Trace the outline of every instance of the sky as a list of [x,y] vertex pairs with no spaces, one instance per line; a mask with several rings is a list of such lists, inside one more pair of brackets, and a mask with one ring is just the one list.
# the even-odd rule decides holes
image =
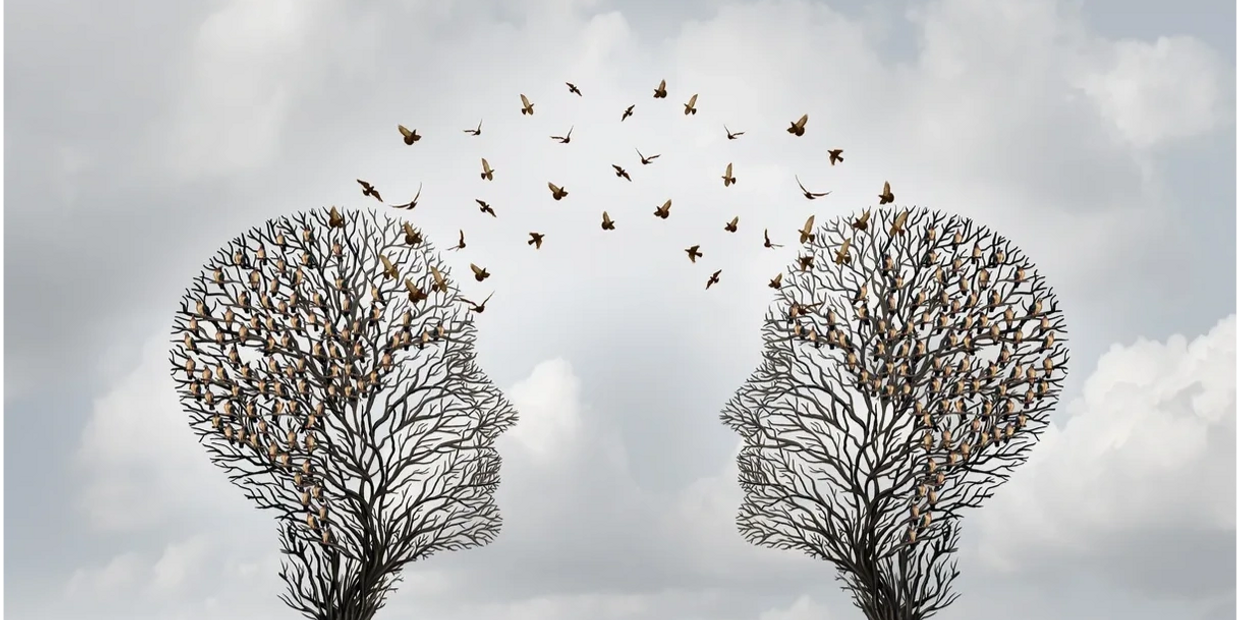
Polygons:
[[[495,544],[413,564],[381,617],[504,620],[634,619],[813,620],[858,617],[827,566],[801,556],[746,545],[735,531],[737,438],[718,419],[721,407],[760,361],[762,317],[773,295],[763,284],[795,259],[794,231],[812,213],[821,221],[867,208],[887,180],[901,205],[926,206],[970,217],[1012,240],[1038,265],[1061,299],[1073,355],[1066,389],[1048,434],[1009,484],[964,520],[957,601],[941,618],[1013,618],[1233,618],[1236,610],[1235,4],[1220,0],[1164,1],[941,0],[904,3],[802,0],[657,2],[588,0],[470,1],[220,0],[200,3],[17,0],[6,5],[5,265],[5,613],[11,618],[294,618],[280,603],[276,528],[210,465],[180,413],[165,365],[172,312],[185,287],[219,245],[268,218],[327,205],[371,209],[353,179],[370,180],[394,203],[423,192],[411,219],[441,248],[464,228],[469,249],[446,257],[458,274],[473,262],[492,270],[485,286],[466,282],[465,295],[496,295],[478,320],[479,362],[522,415],[498,443],[505,469],[497,498],[506,523]],[[809,203],[798,195],[796,179],[831,195]],[[782,129],[808,112],[807,135],[795,139]],[[405,147],[395,124],[418,128],[424,139]],[[497,169],[493,183],[479,181],[480,156]],[[531,229],[548,235],[538,252],[524,244]],[[725,189],[718,179],[730,161],[739,184]],[[550,201],[548,180],[568,188],[566,200]],[[666,222],[650,213],[667,198],[675,202]],[[519,115],[521,92],[535,102],[535,116]],[[827,165],[827,148],[844,148],[844,164]],[[681,250],[695,243],[705,256],[691,265]],[[681,104],[696,92],[698,115],[682,115]],[[650,97],[660,78],[669,81],[666,101]],[[499,217],[479,214],[475,198],[489,201]],[[617,222],[615,232],[598,227],[603,209]],[[722,268],[721,284],[704,291],[707,275]],[[615,178],[609,164],[624,165],[634,181]],[[762,228],[785,248],[762,248]],[[662,158],[642,167],[633,149]],[[570,145],[548,139],[574,127]],[[723,124],[745,136],[726,141]]]

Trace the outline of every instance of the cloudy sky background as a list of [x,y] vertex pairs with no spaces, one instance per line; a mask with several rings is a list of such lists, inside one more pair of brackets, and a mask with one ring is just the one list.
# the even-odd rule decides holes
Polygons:
[[[1232,618],[1235,614],[1235,5],[1224,0],[1063,2],[1018,0],[683,2],[585,0],[386,2],[315,0],[111,3],[19,0],[6,6],[5,612],[12,618],[293,618],[279,601],[275,528],[209,465],[181,418],[164,365],[171,313],[186,282],[220,244],[269,217],[324,205],[369,206],[352,179],[369,179],[392,201],[407,200],[423,182],[422,203],[412,217],[442,248],[464,227],[470,249],[450,257],[459,274],[471,261],[492,268],[494,289],[466,283],[466,294],[497,294],[480,322],[480,361],[522,412],[521,424],[502,439],[504,532],[494,545],[413,565],[382,617],[493,620],[582,618],[788,620],[858,617],[824,565],[744,544],[734,532],[736,439],[717,421],[718,410],[759,360],[758,326],[770,297],[763,284],[795,257],[795,248],[762,249],[761,228],[782,244],[811,212],[821,219],[868,206],[886,179],[900,202],[965,214],[1011,238],[1039,263],[1061,297],[1073,347],[1072,374],[1053,429],[1012,483],[966,522],[958,601],[943,618]],[[798,196],[793,175],[832,195],[811,203]],[[811,115],[806,137],[794,139],[782,129],[803,112]],[[426,135],[414,148],[399,142],[398,121]],[[482,155],[498,170],[493,184],[476,178]],[[540,253],[523,244],[529,229],[548,233]],[[634,147],[664,156],[652,166],[638,166]],[[724,190],[718,178],[729,161],[740,183]],[[706,257],[692,266],[680,249],[700,243]],[[568,187],[567,200],[549,201],[547,180]],[[827,167],[825,149],[845,148],[845,164]],[[680,103],[697,92],[699,114],[684,118]],[[522,91],[536,103],[534,118],[517,113]],[[668,197],[675,203],[666,223],[650,215]],[[478,214],[473,198],[490,200],[500,217]],[[614,233],[597,227],[604,208],[617,220]],[[665,77],[670,98],[654,101],[650,90]],[[720,287],[701,290],[712,270],[724,269]],[[611,176],[612,162],[629,168],[632,184]],[[570,146],[548,140],[575,125]],[[586,97],[568,96],[565,80],[579,84]],[[722,123],[746,136],[725,141]],[[482,137],[463,135],[482,117]],[[721,229],[740,215],[739,234]]]

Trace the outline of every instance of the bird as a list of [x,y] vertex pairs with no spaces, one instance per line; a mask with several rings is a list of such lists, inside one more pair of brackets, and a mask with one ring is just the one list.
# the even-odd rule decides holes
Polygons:
[[495,212],[488,203],[480,199],[475,199],[476,203],[478,203],[480,207],[480,211],[485,214],[489,214],[493,217],[497,217]]
[[654,90],[653,98],[667,98],[666,80],[661,80],[658,86]]
[[894,195],[891,190],[890,183],[885,181],[883,187],[883,191],[878,196],[880,200],[880,206],[894,202]]
[[551,136],[551,139],[555,140],[562,144],[566,144],[570,143],[571,139],[571,134],[574,128],[570,126],[570,130],[566,134],[565,136]]
[[707,291],[711,286],[711,285],[719,283],[719,277],[722,271],[723,270],[717,270],[710,276],[707,282],[706,287]]
[[398,124],[398,131],[402,134],[404,143],[407,145],[412,145],[422,138],[419,136],[416,129],[410,130],[404,126]]
[[642,155],[639,150],[635,149],[635,150],[639,156],[642,165],[648,165],[656,159],[660,157],[660,154],[656,154],[652,156],[648,157]]
[[480,120],[479,123],[475,129],[468,129],[462,130],[466,133],[473,136],[480,136],[482,124],[482,120]]
[[379,257],[383,266],[383,275],[388,279],[394,279],[399,276],[399,272],[392,262],[385,256],[387,255],[380,254]]
[[479,282],[483,281],[491,275],[485,268],[479,267],[471,262],[470,268],[474,275],[475,280]]
[[479,304],[464,298],[460,298],[460,301],[469,304],[471,306],[471,311],[477,313],[482,313],[486,310],[486,305],[495,293],[493,291],[484,301]]
[[696,107],[695,107],[698,95],[694,94],[684,106],[684,115],[696,114]]
[[803,228],[798,231],[800,234],[800,243],[803,244],[809,241],[813,238],[813,227],[815,219],[815,215],[811,215],[804,224]]
[[570,82],[565,83],[568,87],[570,94],[575,94],[582,97],[582,93],[577,86]]
[[534,115],[534,109],[533,105],[525,95],[521,93],[520,98],[522,102],[522,106],[521,111],[522,115]]
[[775,276],[768,284],[769,287],[773,289],[780,289],[782,285],[782,273]]
[[871,213],[869,209],[866,209],[859,218],[853,221],[850,225],[853,229],[864,231],[868,228],[868,222]]
[[407,244],[412,246],[420,244],[422,240],[421,234],[416,230],[407,222],[402,223],[403,232],[405,233],[405,240]]
[[634,104],[627,107],[624,111],[622,115],[621,122],[622,122],[629,117],[633,115],[633,111],[636,104]]
[[744,135],[745,132],[732,132],[727,128],[725,123],[724,127],[725,131],[728,140],[736,140],[739,136]]
[[527,245],[531,245],[535,246],[535,249],[540,249],[545,235],[537,232],[529,232],[530,239],[527,241]]
[[729,163],[726,168],[723,176],[722,177],[724,186],[727,187],[731,185],[736,184],[737,180],[733,175],[733,164]]
[[845,159],[842,157],[843,149],[832,149],[827,151],[830,159],[830,165],[834,166],[837,163],[842,163]]
[[493,180],[493,176],[494,170],[490,167],[489,163],[486,158],[481,158],[482,170],[480,175],[481,179],[491,181],[489,180]]
[[609,217],[608,213],[604,210],[602,217],[601,228],[604,230],[615,230],[614,223]]
[[449,248],[448,251],[453,251],[458,250],[465,249],[466,245],[465,236],[463,230],[459,230],[459,239],[457,245],[452,248]]
[[554,200],[558,201],[567,196],[568,192],[563,188],[549,182],[548,185]]
[[631,182],[632,180],[628,173],[620,166],[615,164],[611,164],[614,170],[617,177],[621,177]]
[[696,263],[696,259],[702,257],[703,255],[700,251],[700,245],[694,245],[684,250],[688,255],[691,262]]
[[441,272],[435,265],[431,264],[429,266],[435,285],[435,289],[445,293],[448,291],[448,285],[446,279]]
[[399,209],[411,210],[416,208],[418,201],[420,197],[420,193],[422,188],[422,184],[420,182],[419,188],[413,199],[408,203],[403,204],[399,205],[390,205],[393,207]]
[[725,225],[725,230],[729,232],[735,233],[737,230],[737,226],[739,219],[738,215]]
[[906,235],[905,225],[909,214],[908,208],[898,214],[893,223],[889,234],[893,236],[898,235]]
[[799,180],[799,176],[794,175],[794,179],[795,178],[805,198],[809,200],[813,200],[819,197],[825,196],[831,193],[830,191],[821,193],[809,192],[811,191],[807,190]]
[[335,206],[332,206],[329,214],[329,227],[338,228],[344,228],[344,220],[342,216]]
[[378,191],[369,183],[360,179],[357,179],[357,183],[359,183],[363,190],[363,196],[370,196],[381,202],[383,201]]
[[[655,216],[663,219],[667,219],[670,214],[670,209],[672,205],[672,200],[668,199],[661,207],[657,207],[654,213]],[[695,248],[698,246],[694,246]]]
[[417,303],[427,298],[427,295],[413,283],[411,279],[406,278],[404,282],[411,303]]
[[770,240],[769,233],[769,229],[764,229],[764,247],[772,249],[781,247],[783,245],[775,244]]
[[813,254],[807,254],[809,255],[798,256],[798,260],[801,271],[807,271],[813,266],[814,256]]
[[799,137],[804,135],[805,131],[805,126],[808,120],[808,114],[804,114],[801,118],[794,122],[790,123],[790,127],[786,131],[789,133]]
[[[837,252],[834,261],[837,264],[851,263],[851,258],[849,254],[849,249],[851,242],[851,238],[846,238]],[[861,291],[865,291],[866,286],[863,283]]]

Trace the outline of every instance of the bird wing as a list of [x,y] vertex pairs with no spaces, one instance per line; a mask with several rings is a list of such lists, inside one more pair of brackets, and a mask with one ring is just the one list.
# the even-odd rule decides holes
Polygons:
[[664,90],[666,87],[666,82],[665,80],[661,80],[658,87],[658,90]]
[[890,192],[890,186],[889,182],[885,181],[884,184],[883,189],[883,193],[885,194],[889,194]]
[[603,222],[606,223],[610,222],[610,219],[608,214],[605,210],[602,215],[603,218]]
[[482,271],[477,265],[470,263],[470,267],[472,271],[475,275],[480,275]]
[[794,175],[794,179],[795,178],[798,185],[803,192],[808,193],[809,193],[809,189],[808,191],[799,180],[799,176]]
[[725,175],[726,176],[731,177],[732,175],[733,167],[733,163],[729,163],[726,168]]
[[731,220],[730,225],[735,227],[738,223],[739,219],[738,215]]
[[612,165],[613,169],[618,173],[624,172],[623,171],[623,170],[620,166],[613,164]]
[[484,299],[484,301],[480,304],[474,304],[480,306],[485,306],[493,296],[494,294],[494,290],[488,297]]
[[698,96],[697,94],[694,94],[690,99],[688,103],[688,107],[694,107]]
[[520,95],[520,96],[523,106],[527,108],[530,107],[530,103],[527,97],[523,94]]
[[486,158],[481,158],[482,167],[484,172],[490,172],[491,170],[488,162]]
[[555,184],[548,182],[548,186],[551,192],[555,193],[559,193],[560,189],[560,188],[555,185]]
[[799,127],[803,127],[807,122],[808,118],[808,114],[804,114],[797,122],[796,125]]
[[355,180],[365,189],[371,188],[369,187],[371,186],[367,182],[360,179]]
[[409,129],[402,125],[398,125],[398,129],[404,137],[410,137],[412,134]]
[[815,216],[811,215],[807,220],[805,224],[804,230],[807,234],[812,231],[815,219]]

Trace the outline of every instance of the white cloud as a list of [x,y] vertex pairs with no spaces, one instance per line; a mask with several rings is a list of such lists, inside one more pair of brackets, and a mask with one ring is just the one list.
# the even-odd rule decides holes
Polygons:
[[519,424],[510,430],[509,434],[538,459],[544,461],[573,451],[573,442],[580,430],[580,383],[573,374],[571,366],[566,360],[558,358],[543,362],[536,366],[528,378],[517,383],[508,391],[509,398],[520,415]]

